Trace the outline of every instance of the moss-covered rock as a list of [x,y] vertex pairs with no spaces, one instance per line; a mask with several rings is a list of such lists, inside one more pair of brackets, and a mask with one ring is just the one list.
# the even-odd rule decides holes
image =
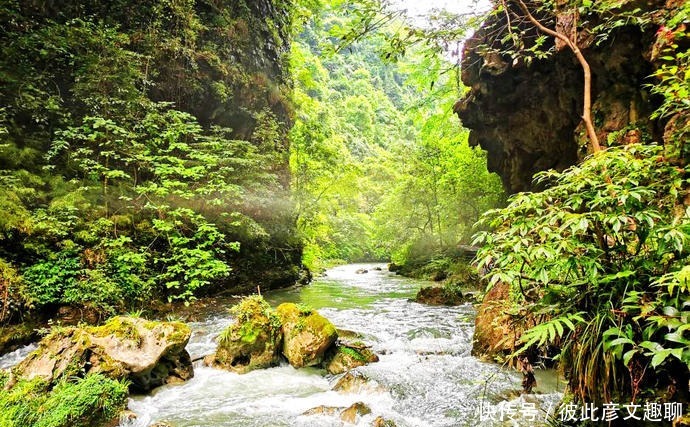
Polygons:
[[437,286],[428,286],[420,288],[414,299],[415,302],[428,305],[439,306],[443,305],[450,306],[454,306],[470,302],[476,302],[473,293],[468,293],[464,294],[457,285],[449,283],[441,287]]
[[327,371],[331,374],[335,375],[343,373],[360,366],[379,361],[378,356],[368,347],[359,341],[351,342],[340,341],[329,351],[323,364]]
[[314,310],[291,303],[284,303],[277,307],[277,314],[282,325],[283,339],[282,352],[292,366],[296,368],[319,365],[324,359],[326,352],[335,342],[338,337],[336,329],[332,323]]
[[265,368],[277,365],[280,361],[280,353],[282,341],[281,321],[267,302],[261,296],[251,296],[245,298],[230,310],[236,317],[236,321],[225,330],[219,337],[218,349],[214,355],[208,356],[205,360],[208,365],[218,367],[238,373],[245,373],[255,369]]
[[50,384],[56,384],[60,379],[75,376],[81,376],[91,373],[100,373],[111,379],[128,379],[132,384],[133,388],[144,391],[171,382],[183,381],[192,377],[193,373],[190,358],[185,348],[191,334],[189,327],[181,322],[152,322],[145,319],[119,316],[112,319],[102,326],[79,328],[80,327],[56,328],[39,343],[39,347],[18,365],[13,372],[18,379],[32,380],[38,378]]

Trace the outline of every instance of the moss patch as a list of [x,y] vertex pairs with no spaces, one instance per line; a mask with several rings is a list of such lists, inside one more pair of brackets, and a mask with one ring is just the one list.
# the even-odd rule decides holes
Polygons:
[[142,337],[138,330],[136,325],[129,318],[121,316],[110,318],[104,325],[85,329],[91,334],[97,337],[115,336],[121,339],[133,342],[138,346],[141,345]]

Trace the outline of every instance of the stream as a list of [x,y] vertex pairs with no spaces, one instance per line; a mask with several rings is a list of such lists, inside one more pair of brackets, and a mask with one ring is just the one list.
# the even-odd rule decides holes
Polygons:
[[[342,393],[331,390],[340,377],[328,375],[324,370],[309,368],[296,370],[287,364],[242,375],[203,366],[200,362],[195,363],[195,377],[184,384],[160,387],[149,395],[131,397],[129,407],[138,417],[134,420],[123,423],[121,427],[146,427],[157,421],[165,421],[176,427],[193,427],[344,426],[338,415],[302,415],[305,411],[320,406],[348,407],[356,402],[364,402],[373,412],[358,419],[358,426],[370,426],[377,415],[393,421],[399,427],[504,425],[535,426],[546,425],[544,412],[555,406],[562,395],[557,391],[562,387],[554,373],[538,371],[538,386],[533,394],[520,397],[522,375],[476,359],[470,355],[475,311],[471,305],[452,307],[431,307],[409,301],[426,282],[397,276],[387,271],[385,264],[351,264],[334,268],[307,286],[265,293],[264,297],[275,307],[284,301],[308,304],[334,323],[336,327],[358,332],[380,357],[381,361],[356,369],[380,387],[356,393]],[[226,309],[197,314],[203,321],[190,323],[193,333],[187,348],[193,359],[214,352],[216,335],[233,321]],[[525,406],[538,408],[536,419],[526,418],[518,411]],[[13,364],[21,357],[21,353],[0,357],[0,366]],[[505,405],[509,405],[512,421],[505,417]],[[368,273],[356,274],[357,269],[367,269]]]

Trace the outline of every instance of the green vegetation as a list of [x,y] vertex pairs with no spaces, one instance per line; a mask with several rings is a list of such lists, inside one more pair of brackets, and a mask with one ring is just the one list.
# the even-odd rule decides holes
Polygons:
[[128,393],[128,385],[123,382],[112,380],[98,374],[93,374],[81,379],[60,381],[51,391],[46,383],[38,379],[30,381],[21,380],[8,390],[4,388],[7,379],[0,378],[0,409],[0,425],[8,427],[22,426],[45,427],[90,427],[103,425],[117,417],[121,411],[125,409]]
[[551,171],[538,174],[535,180],[547,188],[539,193],[521,193],[513,196],[506,208],[489,212],[481,221],[493,231],[480,233],[476,241],[486,244],[479,254],[479,266],[489,268],[490,287],[500,282],[510,284],[513,316],[533,319],[535,326],[525,332],[514,356],[551,346],[558,349],[557,360],[568,377],[569,389],[580,402],[634,401],[638,399],[688,401],[688,387],[676,387],[672,384],[685,384],[690,376],[690,268],[690,212],[687,205],[688,172],[687,113],[688,67],[687,52],[678,47],[687,42],[686,23],[689,9],[687,5],[678,9],[657,34],[657,53],[664,62],[655,75],[658,79],[650,91],[664,96],[661,106],[651,117],[669,119],[663,145],[656,144],[648,137],[639,144],[624,144],[624,131],[610,134],[608,144],[613,147],[589,157],[584,162],[561,173]]
[[281,323],[273,308],[259,295],[252,295],[243,298],[240,302],[230,308],[230,312],[237,318],[236,323],[227,328],[220,334],[220,343],[227,343],[234,339],[239,335],[241,341],[247,343],[254,343],[263,330],[270,330],[273,335],[281,328]]
[[[106,316],[145,305],[156,298],[188,301],[205,292],[238,287],[266,270],[275,271],[268,281],[285,284],[296,278],[301,249],[294,230],[292,209],[287,190],[288,159],[286,133],[291,121],[289,74],[284,60],[296,9],[281,2],[269,10],[275,16],[264,16],[260,2],[233,2],[233,6],[217,8],[203,2],[159,0],[132,8],[126,1],[110,2],[25,2],[13,0],[0,5],[0,85],[0,280],[0,322],[17,321],[27,309],[49,312],[59,305],[86,306]],[[271,47],[264,47],[261,38],[269,28],[274,40]]]
[[[487,172],[484,152],[467,144],[468,135],[452,118],[452,107],[463,88],[457,86],[458,70],[444,60],[438,52],[416,49],[395,63],[382,59],[387,45],[381,39],[371,38],[363,39],[334,54],[341,33],[352,24],[351,19],[343,17],[341,2],[334,1],[324,5],[323,10],[294,43],[291,58],[295,80],[296,122],[291,133],[291,162],[294,192],[299,212],[298,226],[305,243],[304,263],[315,270],[329,261],[394,260],[401,263],[416,257],[428,258],[435,252],[444,253],[469,240],[472,226],[482,212],[499,204],[503,196],[498,177]],[[393,29],[380,29],[391,34]]]

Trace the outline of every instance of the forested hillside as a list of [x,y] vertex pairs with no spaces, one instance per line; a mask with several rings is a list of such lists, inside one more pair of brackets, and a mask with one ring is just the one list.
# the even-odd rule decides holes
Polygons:
[[106,315],[156,299],[183,299],[221,290],[236,292],[259,282],[266,287],[295,283],[300,263],[301,245],[295,233],[293,208],[289,195],[288,144],[285,136],[292,122],[290,75],[287,65],[293,8],[284,2],[240,1],[222,5],[209,2],[159,0],[145,3],[84,1],[35,1],[5,1],[0,8],[0,171],[0,270],[1,322],[16,319],[30,308],[49,312],[62,305],[77,305]]
[[[295,77],[297,116],[291,135],[293,187],[299,215],[298,226],[305,240],[305,264],[314,268],[329,260],[357,261],[391,259],[403,263],[414,258],[428,259],[454,252],[458,245],[468,243],[475,223],[482,212],[499,204],[504,196],[496,175],[487,173],[485,152],[468,146],[467,133],[453,116],[452,106],[463,89],[459,82],[459,70],[438,51],[417,47],[395,62],[386,52],[388,47],[383,39],[371,37],[345,45],[342,36],[353,24],[351,15],[343,14],[340,1],[326,6],[293,44],[292,66]],[[400,23],[392,23],[381,32],[393,33]]]

